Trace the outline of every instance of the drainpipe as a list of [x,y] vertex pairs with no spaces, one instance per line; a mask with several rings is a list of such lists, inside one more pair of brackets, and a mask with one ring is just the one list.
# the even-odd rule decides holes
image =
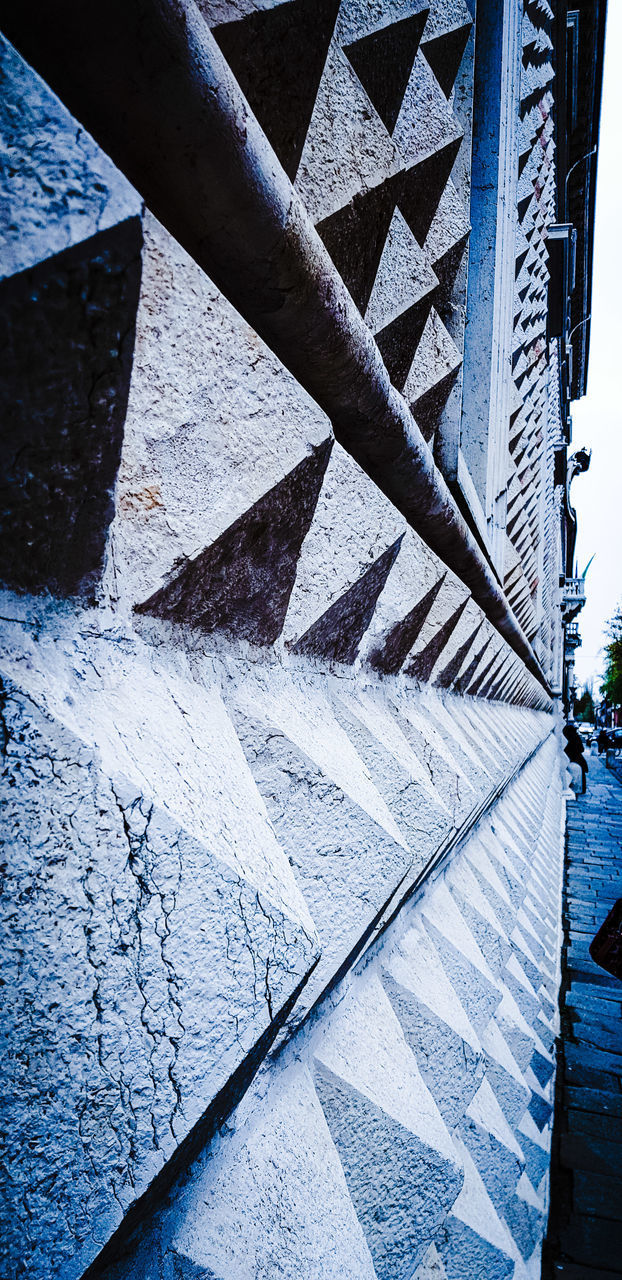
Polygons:
[[0,22],[6,34],[136,187],[152,211],[272,349],[330,418],[336,437],[442,560],[462,579],[485,614],[549,693],[531,646],[511,611],[497,578],[462,517],[405,402],[392,385],[375,342],[246,101],[194,0],[111,0],[105,5],[79,0],[61,0],[44,6],[32,0],[1,0]]

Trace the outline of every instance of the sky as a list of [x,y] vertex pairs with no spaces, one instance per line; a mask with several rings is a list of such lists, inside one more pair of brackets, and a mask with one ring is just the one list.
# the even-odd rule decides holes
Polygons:
[[578,518],[577,560],[580,574],[592,555],[596,556],[586,577],[586,604],[578,619],[583,644],[575,653],[577,679],[580,685],[593,678],[596,692],[603,665],[602,645],[606,643],[605,624],[622,598],[622,164],[622,2],[609,0],[606,34],[602,110],[598,163],[590,353],[586,397],[572,405],[573,434],[570,452],[582,446],[593,448],[590,470],[573,481],[570,497]]

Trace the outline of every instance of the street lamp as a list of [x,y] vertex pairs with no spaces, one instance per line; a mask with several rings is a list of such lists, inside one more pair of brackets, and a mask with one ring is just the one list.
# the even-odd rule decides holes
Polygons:
[[567,337],[566,342],[569,343],[573,335],[580,327],[588,322],[591,318],[591,313],[586,316],[575,325],[570,332]]
[[573,163],[565,178],[564,191],[564,206],[566,205],[567,195],[567,185],[570,177],[575,169],[581,164],[592,157],[598,151],[598,144],[595,144],[590,150]]

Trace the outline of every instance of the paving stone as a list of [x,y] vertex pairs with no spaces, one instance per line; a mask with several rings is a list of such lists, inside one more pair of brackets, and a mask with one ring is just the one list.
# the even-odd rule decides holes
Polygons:
[[583,1171],[576,1171],[573,1178],[573,1209],[580,1214],[622,1221],[622,1177],[604,1175]]
[[581,1016],[594,1015],[597,1021],[615,1023],[616,1020],[622,1020],[622,1002],[616,1002],[601,993],[598,989],[588,992],[580,992],[574,986],[566,993],[566,1005],[581,1012]]
[[559,1262],[555,1264],[554,1271],[555,1280],[614,1280],[622,1273],[618,1271],[595,1269],[589,1266],[563,1262]]
[[610,1143],[622,1144],[622,1120],[607,1114],[602,1115],[577,1109],[569,1109],[567,1116],[568,1129],[569,1133],[582,1134],[590,1138],[601,1138]]
[[569,1086],[565,1086],[563,1092],[564,1107],[584,1110],[599,1115],[609,1115],[622,1117],[622,1092],[610,1092],[589,1088],[584,1088]]
[[574,1215],[567,1230],[562,1234],[561,1241],[563,1249],[580,1263],[590,1264],[596,1260],[611,1271],[620,1266],[621,1254],[621,1230],[619,1221],[600,1218],[593,1218],[581,1215]]
[[573,1020],[573,1033],[578,1043],[585,1044],[615,1054],[622,1053],[620,1026],[608,1026],[599,1021],[581,1018]]
[[590,791],[579,807],[568,807],[565,881],[562,915],[566,948],[563,958],[566,983],[561,1001],[563,1086],[558,1092],[555,1123],[558,1140],[552,1147],[559,1152],[551,1170],[551,1209],[544,1275],[565,1280],[604,1280],[622,1276],[622,1152],[622,984],[595,964],[589,954],[590,942],[615,900],[622,895],[622,789],[597,759],[590,760]]
[[579,1169],[607,1175],[612,1169],[618,1168],[622,1152],[619,1144],[615,1142],[610,1142],[598,1137],[593,1137],[583,1134],[562,1134],[560,1140],[560,1160],[563,1168]]
[[566,1043],[565,1057],[567,1072],[575,1073],[583,1068],[587,1071],[597,1071],[611,1073],[618,1079],[622,1070],[622,1058],[620,1054],[613,1053],[580,1043]]

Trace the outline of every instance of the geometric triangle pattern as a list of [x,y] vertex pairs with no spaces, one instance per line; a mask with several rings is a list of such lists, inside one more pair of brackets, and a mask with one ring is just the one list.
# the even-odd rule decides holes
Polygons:
[[397,120],[405,91],[428,15],[426,9],[392,23],[344,48],[353,67],[390,134]]
[[370,190],[356,195],[343,207],[318,223],[317,228],[322,239],[359,309],[364,312],[369,300],[396,206],[397,179],[390,177]]
[[552,134],[551,16],[544,8],[533,11],[526,4],[522,32],[522,68],[520,85],[521,145],[521,167],[517,195],[516,285],[514,303],[513,378],[517,399],[511,414],[506,482],[508,507],[507,534],[509,542],[504,587],[516,616],[550,675],[552,645],[549,624],[558,571],[551,522],[558,516],[553,477],[553,455],[558,433],[547,411],[547,379],[551,376],[546,351],[546,324],[548,283],[546,227],[555,221],[554,140]]
[[315,654],[331,661],[351,664],[355,660],[362,637],[367,628],[376,604],[397,555],[401,541],[401,537],[382,554],[379,558],[348,591],[329,608],[292,647],[294,652]]
[[408,170],[404,176],[400,198],[400,208],[419,243],[424,245],[448,181],[461,144],[461,138],[452,140]]
[[220,631],[237,635],[258,644],[272,644],[281,632],[294,580],[298,553],[311,522],[332,445],[331,439],[319,446],[286,477],[232,524],[213,544],[188,563],[146,601],[135,607],[137,612],[189,624],[205,632]]
[[455,610],[447,621],[439,629],[435,636],[417,656],[407,669],[407,674],[413,676],[422,682],[429,680],[433,669],[442,651],[457,625],[466,607],[467,601],[463,601]]
[[423,52],[435,75],[446,97],[450,97],[471,30],[471,24],[465,24],[436,37],[425,41],[423,45]]
[[400,670],[415,642],[441,588],[444,579],[442,575],[404,619],[397,623],[386,638],[381,648],[374,650],[369,658],[370,665],[376,669],[388,674],[395,674]]
[[[556,744],[549,736],[434,883],[425,885],[353,970],[337,1001],[328,1001],[296,1035],[268,1082],[254,1086],[202,1165],[173,1194],[172,1227],[177,1249],[215,1275],[223,1276],[223,1240],[229,1241],[230,1260],[269,1246],[271,1266],[284,1271],[290,1248],[300,1258],[316,1234],[318,1195],[328,1223],[343,1222],[341,1241],[332,1231],[330,1274],[387,1280],[397,1276],[433,1280],[536,1275],[547,1214],[546,1172],[551,1138],[553,1084],[550,1072],[542,1084],[529,1065],[539,1043],[550,1066],[552,1058],[539,1033],[553,1010],[543,989],[526,1015],[513,1000],[507,980],[518,951],[512,942],[491,951],[487,933],[506,938],[513,919],[527,917],[544,964],[557,974],[562,860],[559,833],[561,807]],[[261,1185],[262,1198],[279,1203],[279,1232],[257,1227],[259,1208],[245,1215],[245,1186]],[[309,1149],[312,1179],[301,1179],[297,1162]],[[226,1235],[217,1220],[226,1204]],[[289,1175],[291,1196],[278,1190]],[[475,937],[489,948],[486,961]]]
[[[395,387],[402,390],[424,331],[434,297],[430,285],[413,296],[411,281],[442,278],[442,314],[458,314],[464,303],[466,280],[458,274],[468,239],[468,212],[455,187],[445,205],[443,201],[458,154],[462,154],[463,125],[452,112],[453,88],[473,24],[463,4],[450,14],[441,3],[404,13],[402,9],[370,11],[346,3],[341,6],[300,156],[296,185],[337,268],[363,315],[372,300],[367,318]],[[236,42],[235,57],[244,61],[243,89],[251,76],[263,88],[277,55],[270,49],[267,61],[253,41],[254,30],[284,27],[290,10],[293,31],[302,20],[297,11],[302,0],[292,1],[214,28],[223,48],[223,33]],[[429,365],[426,388],[419,393],[421,421],[427,438],[431,444],[458,374],[462,337],[452,371]],[[300,69],[301,94],[315,77],[316,66]],[[466,71],[462,115],[470,112],[470,64]],[[412,233],[410,249],[401,229],[396,242],[395,211]],[[278,123],[265,127],[279,155]],[[270,91],[277,121],[278,83]],[[280,72],[284,96],[288,92],[286,75]],[[429,251],[425,241],[433,226],[434,232]],[[434,260],[438,260],[441,277],[434,276]],[[321,10],[321,33],[328,29]]]
[[[0,1254],[1,1274],[196,1277],[270,1276],[397,1280],[533,1275],[546,1209],[558,975],[561,787],[548,696],[484,615],[465,582],[447,567],[335,440],[327,415],[148,209],[30,67],[0,41],[10,107],[0,122],[21,180],[6,195],[14,273],[0,283],[10,381],[5,431],[2,647],[6,806],[11,818],[9,995],[16,1130],[9,1178],[19,1192]],[[433,453],[460,408],[467,269],[474,29],[464,0],[199,0],[200,19],[207,22],[265,136],[263,159],[295,186],[394,381]],[[528,0],[524,25],[516,268],[508,456],[505,584],[520,624],[549,653],[536,610],[554,595],[554,513],[539,500],[550,479],[552,431],[546,415],[546,231],[554,203],[553,109],[547,0]],[[392,467],[391,441],[374,441]],[[171,1213],[151,1209],[169,1194]]]
[[250,14],[243,20],[231,21],[214,27],[214,35],[252,108],[289,177],[294,180],[299,163],[339,6],[338,0],[289,0],[289,3],[277,5]]

